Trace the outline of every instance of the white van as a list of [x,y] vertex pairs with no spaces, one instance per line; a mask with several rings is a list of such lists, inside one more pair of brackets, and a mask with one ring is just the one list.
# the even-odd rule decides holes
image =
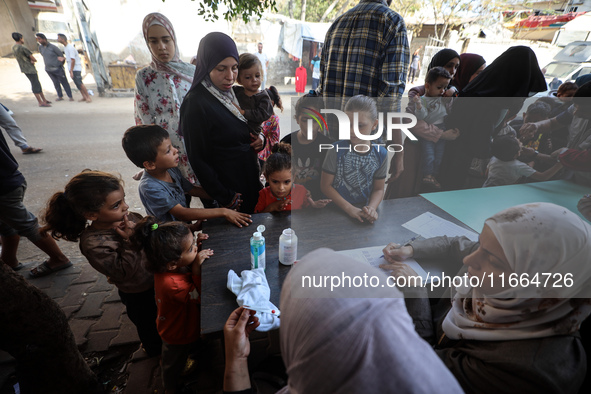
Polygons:
[[591,42],[583,41],[574,41],[564,47],[554,58],[554,60],[545,67],[545,74],[546,82],[549,83],[556,77],[561,83],[568,82],[572,82],[580,76],[591,73]]
[[37,32],[45,34],[48,40],[62,49],[62,45],[57,43],[57,35],[60,33],[65,34],[70,42],[78,49],[82,49],[82,45],[75,25],[75,21],[70,21],[63,13],[49,12],[39,12],[37,19]]

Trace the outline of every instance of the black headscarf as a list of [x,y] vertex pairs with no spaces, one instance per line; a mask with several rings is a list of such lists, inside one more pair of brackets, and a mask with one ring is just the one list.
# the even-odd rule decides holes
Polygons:
[[190,91],[194,90],[195,87],[200,84],[203,79],[223,60],[229,57],[232,57],[238,61],[239,57],[236,45],[232,38],[225,34],[220,32],[212,32],[203,37],[199,45],[196,59],[197,63],[192,85]]
[[463,53],[460,57],[460,65],[456,73],[452,82],[455,87],[461,92],[469,83],[472,76],[480,67],[486,63],[485,59],[481,56],[477,54],[467,53]]
[[508,49],[502,54],[480,74],[464,88],[459,97],[528,97],[530,92],[541,92],[547,90],[547,86],[544,76],[541,71],[535,54],[529,47],[523,46],[515,46]]
[[431,60],[428,66],[427,71],[434,67],[443,67],[451,60],[455,58],[460,59],[460,56],[455,50],[446,48],[441,50],[434,55]]

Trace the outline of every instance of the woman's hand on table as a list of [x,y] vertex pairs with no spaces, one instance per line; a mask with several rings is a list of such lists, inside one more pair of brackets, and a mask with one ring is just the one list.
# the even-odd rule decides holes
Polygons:
[[262,134],[262,133],[257,134],[255,133],[250,133],[252,141],[250,145],[252,149],[256,152],[257,152],[261,151],[264,147],[265,140],[263,135]]
[[[401,277],[406,277],[407,279],[412,278],[416,278],[418,275],[409,265],[401,262],[398,262],[393,264],[384,264],[380,265],[380,268],[390,271],[390,275],[396,278]],[[407,280],[408,286],[411,286],[411,281]]]
[[413,257],[414,251],[411,245],[402,246],[396,243],[390,243],[383,249],[384,259],[389,263],[380,265],[380,268],[390,271],[390,275],[394,277],[404,277],[408,278],[413,277],[417,277],[418,275],[410,266],[402,262],[402,261]]
[[413,257],[414,253],[414,248],[410,245],[401,246],[400,244],[394,243],[389,243],[383,250],[384,258],[387,262],[391,264],[398,263],[402,261]]

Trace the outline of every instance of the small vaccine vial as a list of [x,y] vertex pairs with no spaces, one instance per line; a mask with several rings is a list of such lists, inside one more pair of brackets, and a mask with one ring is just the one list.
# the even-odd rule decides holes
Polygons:
[[279,239],[279,262],[284,265],[293,265],[297,258],[297,244],[298,240],[294,230],[289,228],[284,230],[283,230],[282,234]]

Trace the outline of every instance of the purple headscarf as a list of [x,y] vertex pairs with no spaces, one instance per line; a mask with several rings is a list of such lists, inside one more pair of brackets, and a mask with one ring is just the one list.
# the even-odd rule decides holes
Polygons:
[[233,57],[238,61],[239,57],[236,45],[232,38],[225,34],[220,32],[212,32],[203,37],[199,45],[196,62],[197,61],[195,73],[190,91],[191,91],[204,80],[214,67],[227,57]]

